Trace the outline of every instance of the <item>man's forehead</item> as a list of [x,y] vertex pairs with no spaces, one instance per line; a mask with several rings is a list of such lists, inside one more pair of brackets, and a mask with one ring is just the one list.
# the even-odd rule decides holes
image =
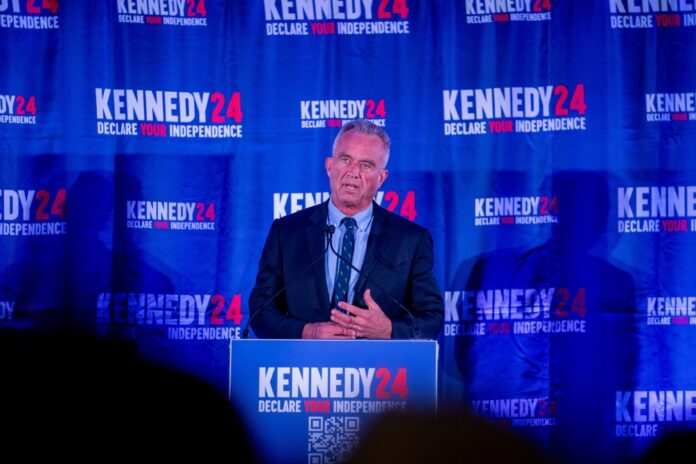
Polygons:
[[[342,134],[336,143],[334,156],[340,156],[345,155],[353,157],[361,154],[373,157],[384,157],[386,154],[386,148],[381,138],[374,134],[352,133],[355,131],[351,131]],[[349,150],[346,144],[360,144],[359,150]]]

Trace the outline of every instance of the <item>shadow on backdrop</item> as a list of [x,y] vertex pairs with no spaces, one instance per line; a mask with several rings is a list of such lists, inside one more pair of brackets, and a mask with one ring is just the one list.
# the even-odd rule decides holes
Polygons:
[[141,332],[149,330],[146,324],[138,324],[138,317],[143,317],[144,313],[136,314],[136,302],[128,301],[127,295],[143,292],[165,294],[174,292],[174,287],[169,277],[155,265],[155,259],[145,253],[133,238],[133,232],[126,228],[126,200],[142,197],[139,180],[126,175],[92,171],[86,171],[78,175],[68,194],[68,224],[69,230],[66,253],[67,275],[67,306],[70,327],[91,334],[100,331],[100,335],[135,339]]
[[[462,316],[466,325],[484,324],[487,335],[456,337],[454,347],[458,375],[467,388],[465,403],[477,405],[477,401],[516,399],[538,399],[535,409],[529,411],[528,418],[550,419],[545,427],[526,427],[527,432],[565,462],[597,462],[604,458],[612,462],[624,453],[613,437],[615,391],[631,388],[634,383],[638,356],[635,320],[635,288],[633,276],[603,258],[609,254],[607,219],[610,207],[609,190],[606,174],[592,172],[567,171],[553,174],[549,185],[557,200],[556,223],[550,224],[550,237],[541,245],[527,249],[510,249],[494,251],[460,264],[451,288],[465,288]],[[477,412],[494,419],[513,419],[493,410]],[[525,227],[517,224],[501,227]]]

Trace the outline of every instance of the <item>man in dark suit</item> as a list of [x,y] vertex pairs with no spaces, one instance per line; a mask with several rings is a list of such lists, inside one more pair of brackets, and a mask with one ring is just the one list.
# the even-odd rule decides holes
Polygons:
[[[255,286],[249,300],[251,326],[258,337],[267,338],[349,339],[435,338],[441,330],[444,310],[442,296],[433,273],[433,248],[431,236],[427,230],[379,207],[372,199],[388,175],[386,168],[391,140],[383,129],[365,120],[355,120],[344,125],[334,141],[333,156],[326,158],[325,165],[330,182],[331,198],[326,202],[274,221],[264,247]],[[329,238],[332,246],[345,258],[339,258],[330,250],[326,252]],[[362,271],[362,275],[347,265],[346,260]]]

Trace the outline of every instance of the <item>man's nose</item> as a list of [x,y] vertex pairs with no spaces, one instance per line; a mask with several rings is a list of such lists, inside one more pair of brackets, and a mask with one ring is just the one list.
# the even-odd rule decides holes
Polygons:
[[348,172],[351,174],[356,176],[357,177],[359,173],[359,164],[354,162],[352,162],[348,167]]

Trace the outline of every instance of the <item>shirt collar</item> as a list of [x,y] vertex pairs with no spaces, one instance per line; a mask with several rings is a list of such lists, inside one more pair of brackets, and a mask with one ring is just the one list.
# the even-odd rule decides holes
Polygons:
[[[373,205],[371,201],[369,207],[352,216],[356,221],[358,230],[362,232],[366,231],[369,224],[372,218],[373,212]],[[328,224],[332,224],[338,228],[343,218],[347,216],[340,211],[334,204],[332,197],[328,203]]]

